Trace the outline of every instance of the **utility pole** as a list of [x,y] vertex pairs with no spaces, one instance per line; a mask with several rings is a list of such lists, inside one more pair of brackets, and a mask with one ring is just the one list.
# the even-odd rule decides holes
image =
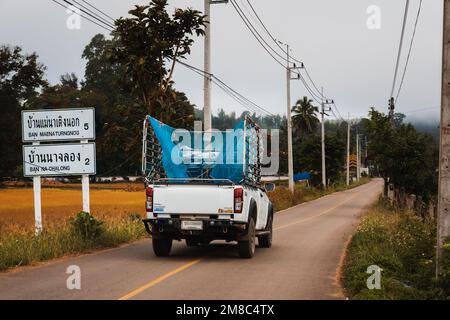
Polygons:
[[351,125],[350,118],[350,114],[349,112],[348,118],[348,122],[347,147],[347,168],[346,181],[348,187],[350,184],[350,143]]
[[288,169],[289,189],[292,194],[294,192],[293,165],[293,151],[292,127],[291,104],[291,90],[290,86],[291,78],[290,53],[289,55],[290,50],[289,45],[286,45],[287,49],[287,79],[287,119],[288,141]]
[[204,120],[203,118],[204,126],[204,131],[210,131],[212,127],[211,97],[211,86],[212,80],[210,75],[211,73],[211,14],[210,16],[211,11],[210,9],[211,5],[210,0],[204,0],[204,13],[206,16],[207,22],[205,27],[204,50],[204,68],[205,72],[204,83]]
[[357,179],[359,182],[360,178],[360,147],[359,134],[357,130],[356,140],[357,156]]
[[[293,149],[292,126],[291,103],[291,91],[290,82],[293,80],[300,80],[300,74],[299,69],[304,67],[302,62],[299,68],[294,62],[293,67],[291,67],[290,59],[290,46],[280,41],[277,42],[280,44],[286,46],[287,60],[286,70],[287,82],[287,117],[288,151],[288,172],[289,190],[293,194],[295,185],[293,175],[294,177],[293,168]],[[292,70],[298,70],[297,78],[292,78]]]
[[324,118],[325,114],[325,103],[323,99],[323,88],[321,88],[322,99],[321,104],[321,148],[322,168],[322,182],[323,188],[327,188],[326,173],[326,169],[325,148],[325,122]]
[[[322,184],[325,189],[327,187],[326,168],[326,161],[325,142],[325,117],[324,119],[325,114],[325,105],[331,104],[334,103],[334,100],[323,100],[324,95],[323,94],[323,88],[321,88],[321,93],[322,97],[321,102],[321,144],[322,172]],[[330,111],[331,109],[327,110],[326,111]]]
[[212,82],[211,71],[211,4],[227,3],[229,0],[204,0],[204,14],[206,17],[206,21],[204,41],[204,69],[205,73],[204,82],[204,110],[203,108],[204,117],[203,121],[204,125],[204,131],[211,131],[212,127],[212,111],[211,86]]
[[438,207],[438,237],[437,252],[436,277],[441,273],[442,269],[441,258],[442,260],[442,246],[445,240],[450,234],[450,0],[444,0],[444,11],[443,54],[442,79],[442,91],[440,129],[440,151],[439,174]]

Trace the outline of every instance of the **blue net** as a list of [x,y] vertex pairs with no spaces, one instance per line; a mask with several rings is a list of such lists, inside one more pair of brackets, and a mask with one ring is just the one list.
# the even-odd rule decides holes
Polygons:
[[[168,179],[209,179],[230,180],[235,183],[240,183],[244,177],[243,173],[244,135],[244,121],[240,121],[234,128],[225,132],[214,131],[210,133],[199,132],[183,130],[177,130],[159,121],[152,117],[148,116],[148,121],[152,128],[155,136],[161,146],[162,156],[162,166]],[[247,164],[249,160],[246,155]]]

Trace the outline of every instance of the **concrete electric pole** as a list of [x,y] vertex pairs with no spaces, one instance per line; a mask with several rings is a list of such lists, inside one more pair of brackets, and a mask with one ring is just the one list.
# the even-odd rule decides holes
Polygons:
[[325,111],[329,111],[332,109],[326,110],[325,109],[326,105],[334,103],[334,101],[332,100],[323,100],[324,95],[323,94],[323,87],[321,93],[322,97],[321,106],[321,145],[322,171],[322,184],[325,189],[327,187],[326,166],[326,161],[325,142]]
[[290,86],[291,78],[291,73],[290,58],[289,49],[290,51],[289,45],[286,45],[287,49],[287,79],[287,117],[288,151],[288,170],[289,188],[290,192],[294,193],[293,164],[293,149],[292,127],[291,104],[291,90]]
[[204,110],[203,108],[204,117],[203,121],[204,125],[204,131],[210,131],[212,127],[211,94],[211,87],[212,81],[211,76],[211,4],[227,3],[229,0],[204,0],[204,15],[206,15],[206,19],[207,23],[205,27],[204,46],[204,69],[205,73],[204,82]]
[[[326,173],[326,169],[325,148],[325,122],[324,118],[325,114],[325,104],[322,97],[321,107],[321,148],[322,168],[322,184],[323,188],[327,188]],[[322,89],[322,96],[323,98],[323,87]]]
[[360,143],[359,134],[357,130],[356,140],[357,158],[357,179],[359,182],[360,178]]
[[211,97],[211,86],[212,80],[210,76],[211,72],[211,20],[210,9],[211,5],[210,0],[204,0],[204,14],[206,15],[207,23],[205,27],[204,50],[204,69],[205,73],[204,82],[204,120],[203,118],[204,126],[204,131],[210,131],[212,127]]
[[436,273],[438,276],[441,272],[442,246],[445,240],[450,234],[450,0],[444,0],[444,15],[443,48],[442,83],[441,117],[440,122],[440,152],[439,175],[438,206],[438,237]]
[[347,142],[347,166],[346,181],[348,187],[350,184],[350,139],[351,130],[350,113],[348,116],[348,123]]

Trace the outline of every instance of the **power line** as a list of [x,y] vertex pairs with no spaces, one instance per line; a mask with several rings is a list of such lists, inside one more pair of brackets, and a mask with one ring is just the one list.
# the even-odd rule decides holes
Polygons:
[[[269,36],[274,42],[281,50],[283,53],[287,54],[286,50],[282,47],[276,39],[268,29],[258,14],[253,6],[249,0],[247,0],[247,2],[260,23]],[[295,60],[300,63],[302,63],[301,62],[294,58],[293,59]]]
[[[113,30],[106,27],[85,16],[81,14],[80,15],[81,17],[90,22],[110,32],[114,31]],[[50,0],[62,7],[68,10],[71,10],[70,7],[66,6],[65,5],[61,3],[56,0]]]
[[390,97],[393,97],[396,83],[397,79],[398,71],[401,58],[401,54],[402,50],[404,37],[406,26],[406,25],[408,14],[410,0],[406,0],[406,2],[403,20],[402,28],[399,46],[397,57],[396,65],[395,69],[394,76],[391,93]]
[[117,20],[116,19],[107,14],[103,11],[99,9],[93,5],[88,2],[89,1],[82,0],[81,1],[85,3],[89,6],[92,7],[92,8],[106,17],[112,20],[113,21]]
[[90,13],[90,12],[85,10],[82,8],[76,6],[71,2],[67,0],[63,0],[63,1],[71,6],[75,7],[76,8],[85,14],[86,14],[99,22],[110,28],[114,28],[114,25],[113,25],[108,22],[106,22],[100,18],[95,14]]
[[320,96],[326,100],[329,99],[328,97],[324,96],[323,95],[321,91],[322,90],[319,90],[317,85],[315,84],[310,75],[306,66],[303,67],[305,68],[303,68],[307,77],[310,81],[315,89],[319,94]]
[[[287,61],[286,58],[282,57],[276,50],[271,47],[257,31],[254,27],[248,20],[245,15],[242,11],[239,6],[234,0],[230,0],[231,3],[243,22],[255,38],[260,44],[267,53],[273,58],[275,62],[282,66],[285,70],[286,69],[288,68],[282,63]],[[278,59],[270,50],[272,50],[277,55],[283,58],[283,62],[280,62]]]
[[263,112],[270,115],[274,115],[274,114],[250,100],[238,92],[216,76],[212,74],[206,73],[205,71],[190,65],[184,62],[177,60],[177,62],[198,74],[204,77],[210,77],[215,85],[216,85],[236,100],[242,105],[247,108],[252,109],[251,111]]
[[87,7],[80,3],[76,0],[70,0],[75,3],[80,7],[77,9],[81,10],[81,8],[82,8],[86,10],[91,14],[96,17],[97,17],[97,20],[101,21],[106,25],[112,27],[114,26],[110,23],[110,22],[99,16],[93,11]]
[[[302,65],[306,75],[307,80],[301,74],[301,72],[294,72],[292,73],[297,74],[308,92],[311,96],[317,103],[321,103],[321,100],[332,100],[325,96],[324,96],[312,78],[305,65],[299,60],[295,58],[291,58]],[[282,52],[286,54],[286,49],[283,48],[270,31],[259,15],[254,7],[249,0],[247,2],[257,19],[263,28],[270,38],[278,47]],[[261,39],[262,37],[257,31],[254,26],[252,26],[255,31],[257,35],[253,32],[248,24],[251,24],[247,17],[247,27],[251,31],[253,35],[260,43],[267,52],[267,48],[258,40],[257,34]],[[238,11],[240,8],[238,4],[233,3],[235,1],[231,1],[236,10],[243,20],[245,22],[242,15],[246,16],[242,11],[242,9]],[[275,51],[267,42],[263,40],[264,43],[270,47],[272,51]],[[285,66],[276,59],[275,59],[271,53],[272,58],[273,58],[281,65],[286,68]],[[335,104],[336,111],[340,116],[340,112]],[[288,60],[281,56],[284,62]],[[309,85],[307,79],[312,85],[312,87]],[[280,55],[277,53],[278,57]]]
[[[246,0],[254,14],[263,28],[269,36],[280,49],[284,54],[287,54],[286,49],[283,48],[276,39],[270,31],[262,20],[254,7],[249,0]],[[322,99],[321,92],[316,85],[312,79],[310,75],[310,74],[306,68],[306,66],[304,66],[304,69],[308,79],[316,90],[318,94]],[[305,64],[304,63],[298,59],[294,58],[296,57],[291,57],[294,61],[303,65]],[[328,97],[323,97],[324,99],[328,99]]]
[[417,29],[418,23],[420,17],[422,5],[423,0],[420,0],[419,6],[415,22],[414,29],[410,44],[408,53],[405,67],[403,73],[401,82],[396,96],[395,103],[397,103],[400,94],[402,89],[406,74],[406,73],[410,59],[411,54]]

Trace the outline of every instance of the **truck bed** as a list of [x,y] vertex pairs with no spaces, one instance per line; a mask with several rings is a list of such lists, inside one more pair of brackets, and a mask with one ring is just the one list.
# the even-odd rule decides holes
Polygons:
[[153,207],[153,212],[157,214],[192,215],[204,215],[229,214],[233,214],[234,194],[234,185],[196,185],[170,184],[168,185],[153,185],[154,194]]

